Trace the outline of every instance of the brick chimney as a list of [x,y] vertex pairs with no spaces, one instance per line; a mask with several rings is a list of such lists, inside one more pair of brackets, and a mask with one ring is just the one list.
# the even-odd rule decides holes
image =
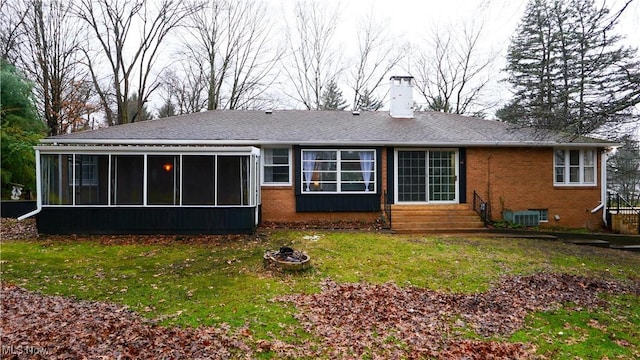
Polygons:
[[413,118],[413,90],[412,86],[413,78],[412,76],[392,76],[390,79],[390,115],[394,118]]

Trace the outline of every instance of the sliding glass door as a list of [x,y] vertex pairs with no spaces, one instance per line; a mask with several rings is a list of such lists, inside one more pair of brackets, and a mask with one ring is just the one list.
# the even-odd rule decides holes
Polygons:
[[397,150],[397,190],[397,202],[413,203],[420,202],[435,202],[454,203],[458,201],[457,191],[458,187],[457,166],[457,150],[444,149],[435,149],[431,150]]

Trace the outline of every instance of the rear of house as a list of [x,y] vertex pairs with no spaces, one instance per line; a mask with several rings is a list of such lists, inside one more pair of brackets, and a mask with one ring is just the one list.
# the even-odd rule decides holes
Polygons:
[[599,228],[602,224],[606,152],[612,144],[598,140],[518,128],[505,123],[436,112],[412,112],[411,77],[396,77],[392,79],[390,112],[298,111],[212,111],[155,120],[48,138],[37,147],[38,203],[37,218],[39,231],[43,233],[156,233],[191,234],[250,233],[262,222],[290,222],[352,220],[374,221],[383,217],[397,231],[429,231],[483,227],[479,213],[490,214],[490,220],[501,220],[503,212],[512,220],[532,219],[544,226]]

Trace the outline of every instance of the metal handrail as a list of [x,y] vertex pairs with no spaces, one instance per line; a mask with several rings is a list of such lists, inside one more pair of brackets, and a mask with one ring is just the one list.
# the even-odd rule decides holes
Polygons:
[[392,224],[391,205],[389,201],[387,191],[385,190],[383,195],[384,207],[385,216],[387,220],[389,229],[391,228]]
[[608,200],[608,211],[615,210],[617,214],[621,215],[623,221],[627,223],[634,224],[637,226],[638,233],[640,234],[640,208],[638,208],[632,204],[626,199],[618,193],[609,193]]
[[484,226],[487,227],[491,220],[491,208],[489,203],[483,200],[474,189],[473,196],[474,194],[473,201],[473,208],[476,213],[480,216],[483,221]]

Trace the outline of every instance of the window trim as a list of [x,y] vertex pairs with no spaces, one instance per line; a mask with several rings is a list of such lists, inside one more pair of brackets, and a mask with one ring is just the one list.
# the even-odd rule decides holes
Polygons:
[[[461,148],[447,148],[443,147],[427,148],[415,148],[396,148],[394,151],[394,195],[394,201],[396,204],[411,205],[438,204],[457,204],[461,203],[461,192],[460,188],[461,180],[461,173],[460,156]],[[426,181],[425,186],[425,190],[427,198],[425,201],[400,201],[399,162],[399,152],[412,151],[424,152],[427,154],[425,158],[425,167],[426,171],[425,175]],[[455,178],[455,198],[452,200],[431,200],[429,197],[429,160],[431,152],[437,152],[440,151],[453,151],[455,154],[455,162],[454,166]]]
[[[299,179],[300,193],[303,195],[321,195],[325,194],[354,195],[362,195],[377,194],[379,181],[378,176],[378,152],[376,148],[301,148],[300,153],[299,166],[300,164]],[[304,152],[336,152],[336,191],[307,191],[305,187],[304,166]],[[373,166],[371,170],[372,177],[369,181],[369,186],[370,190],[354,191],[343,191],[341,187],[342,185],[341,177],[342,171],[342,158],[341,153],[344,152],[371,152],[373,155],[372,162]],[[353,172],[349,170],[345,170],[345,172]]]
[[[559,187],[589,187],[598,186],[598,153],[596,148],[553,148],[553,169],[552,173],[553,179],[553,185]],[[579,151],[579,182],[570,182],[570,172],[571,168],[570,159],[570,151]],[[593,171],[593,182],[584,182],[585,160],[585,155],[586,151],[591,151],[593,155],[592,163]],[[564,182],[557,182],[556,171],[559,167],[556,162],[556,153],[563,150],[565,163],[562,166],[564,170],[563,172]]]
[[[262,148],[262,155],[260,161],[261,170],[262,168],[260,179],[260,185],[263,186],[273,187],[282,186],[292,186],[292,163],[293,165],[292,156],[292,148],[289,146],[285,146],[277,147],[279,146],[269,147],[271,146],[266,146]],[[273,166],[273,164],[266,164],[265,161],[266,160],[265,151],[268,149],[288,149],[288,182],[265,182],[265,167],[269,166]],[[284,167],[284,164],[278,166]]]

